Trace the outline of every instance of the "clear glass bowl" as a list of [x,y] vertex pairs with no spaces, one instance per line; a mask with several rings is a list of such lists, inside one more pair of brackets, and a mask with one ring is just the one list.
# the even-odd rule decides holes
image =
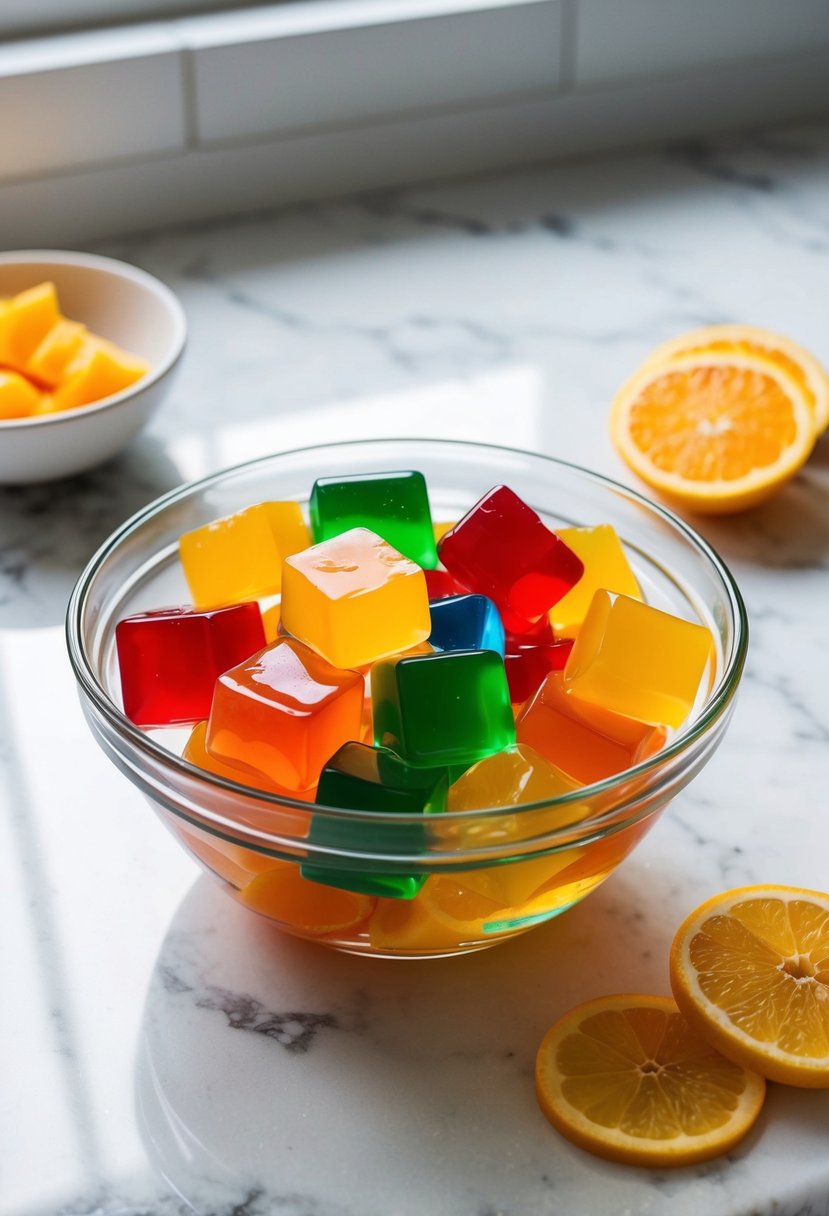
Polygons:
[[[342,950],[385,957],[434,957],[489,947],[566,910],[605,880],[650,828],[670,800],[697,774],[718,746],[730,718],[748,644],[745,610],[734,580],[714,551],[687,524],[628,489],[581,468],[531,453],[473,443],[421,440],[379,440],[322,446],[271,456],[220,473],[165,495],[129,520],[101,547],[79,579],[68,606],[68,647],[86,719],[101,747],[144,795],[181,844],[241,902],[276,921],[284,931]],[[515,808],[449,813],[423,818],[326,808],[253,790],[196,768],[178,755],[188,732],[144,732],[122,713],[113,633],[118,619],[137,611],[187,602],[188,593],[176,552],[180,534],[261,500],[293,499],[306,504],[315,477],[396,469],[419,469],[427,479],[435,522],[457,520],[491,485],[506,483],[534,507],[550,526],[613,524],[650,604],[709,627],[716,653],[693,713],[659,753],[621,774],[558,799]],[[426,878],[415,899],[378,899],[301,878],[302,861],[343,874],[406,874]],[[326,826],[325,840],[345,840],[343,847],[322,846],[307,839],[311,812]]]

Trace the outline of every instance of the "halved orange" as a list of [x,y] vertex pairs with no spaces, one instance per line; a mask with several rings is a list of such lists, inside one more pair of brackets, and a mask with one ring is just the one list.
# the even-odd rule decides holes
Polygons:
[[760,1113],[766,1091],[763,1078],[729,1061],[712,1047],[689,1025],[670,998],[645,995],[614,995],[590,1001],[565,1014],[546,1034],[537,1054],[535,1074],[537,1098],[546,1117],[567,1138],[587,1150],[609,1159],[645,1166],[680,1166],[706,1160],[729,1150],[747,1134]]
[[671,984],[675,999],[687,1018],[724,1054],[775,1081],[811,1088],[829,1088],[829,894],[783,886],[755,886],[735,889],[713,897],[689,915],[676,933],[670,956]]
[[307,936],[320,937],[355,929],[364,922],[375,906],[375,899],[367,895],[331,887],[310,881],[302,876],[296,863],[274,861],[270,869],[249,881],[239,893],[239,899],[249,907]]
[[617,393],[610,414],[610,434],[621,457],[644,481],[669,499],[697,512],[723,514],[745,509],[766,500],[807,461],[816,439],[812,410],[802,385],[777,363],[757,353],[709,353],[705,351],[642,367]]
[[789,338],[762,327],[744,324],[721,324],[696,329],[682,334],[660,345],[647,357],[646,366],[666,363],[684,354],[705,353],[736,353],[759,354],[777,364],[793,379],[801,385],[812,412],[816,434],[822,433],[829,425],[829,377],[821,364],[811,353]]

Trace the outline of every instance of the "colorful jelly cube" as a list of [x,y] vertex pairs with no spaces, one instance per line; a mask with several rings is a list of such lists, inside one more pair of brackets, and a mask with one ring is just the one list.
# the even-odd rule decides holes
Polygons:
[[494,602],[483,595],[468,594],[444,598],[430,603],[431,631],[429,642],[434,649],[440,651],[467,650],[492,650],[503,656],[505,640],[504,628]]
[[[532,803],[545,803],[576,792],[581,786],[528,745],[520,744],[485,758],[468,769],[449,789],[447,809],[451,812],[517,807]],[[463,888],[491,899],[503,907],[519,905],[582,853],[582,849],[570,849],[561,853],[462,872],[455,876]],[[464,848],[513,842],[517,844],[578,821],[587,815],[588,807],[579,801],[548,810],[522,811],[520,815],[479,820],[461,828],[459,845]]]
[[254,505],[232,515],[217,520],[183,535],[179,544],[180,557],[189,588],[197,607],[208,607],[280,593],[282,580],[282,564],[285,558],[309,546],[310,535],[298,504],[294,502],[266,502]]
[[423,570],[426,583],[429,600],[441,599],[456,595],[463,590],[446,570],[437,568]]
[[492,650],[452,651],[425,656],[386,660],[375,664],[371,673],[374,734],[376,744],[391,748],[412,765],[426,767],[451,767],[470,764],[515,742],[515,728],[503,660]]
[[218,758],[262,772],[283,789],[302,791],[315,784],[328,757],[349,739],[359,738],[364,696],[364,679],[358,672],[338,669],[296,639],[285,637],[266,647],[247,661],[224,673],[216,683],[206,742],[207,750]]
[[657,752],[665,741],[665,731],[597,706],[580,701],[566,691],[562,673],[554,672],[547,676],[535,696],[518,715],[515,727],[519,743],[529,745],[566,774],[583,784],[599,781],[617,774]]
[[196,722],[208,716],[217,678],[259,650],[264,644],[265,636],[258,604],[246,603],[201,613],[189,607],[177,607],[133,615],[120,621],[116,627],[116,645],[121,678],[124,712],[136,725],[157,727],[179,723]]
[[437,566],[437,553],[426,484],[422,473],[406,471],[318,479],[314,484],[309,505],[309,511],[314,542],[325,541],[357,527],[367,528],[382,537],[395,549],[425,569]]
[[623,595],[613,597],[605,591],[596,591],[564,670],[566,689],[580,700],[649,723],[680,727],[690,713],[713,653],[712,637],[708,629]]
[[453,576],[468,590],[486,595],[496,602],[508,629],[521,628],[521,622],[532,622],[542,616],[577,583],[583,572],[583,563],[543,522],[537,514],[508,487],[499,486],[492,489],[441,539],[438,549],[441,561]]
[[356,528],[288,557],[284,563],[281,611],[282,624],[288,633],[302,640],[334,665],[345,668],[359,667],[411,647],[427,639],[431,629],[428,598],[422,569],[368,529]]
[[[445,810],[448,784],[446,773],[433,769],[419,769],[407,764],[387,749],[375,748],[356,742],[348,742],[325,765],[321,774],[316,799],[320,805],[358,811],[421,816]],[[366,852],[422,854],[426,844],[425,825],[370,820],[317,814],[312,816],[309,841],[318,846]],[[369,870],[365,861],[361,869],[329,867],[318,863],[301,865],[302,876],[328,885],[374,895],[404,899],[413,898],[426,880],[424,875]]]
[[182,758],[198,768],[239,784],[269,793],[283,795],[292,799],[307,800],[313,797],[315,786],[306,791],[287,790],[278,785],[265,773],[240,762],[232,762],[214,755],[207,749],[206,740],[208,724],[206,720],[195,724],[182,753]]
[[518,639],[515,635],[508,635],[506,641],[505,666],[512,702],[517,705],[521,705],[536,693],[549,672],[563,670],[574,644],[572,639],[557,639],[536,642]]
[[575,586],[553,606],[550,612],[550,622],[560,637],[575,638],[590,606],[595,591],[601,589],[640,600],[642,596],[638,583],[615,530],[611,525],[603,524],[594,527],[558,529],[556,534],[583,562],[584,574]]

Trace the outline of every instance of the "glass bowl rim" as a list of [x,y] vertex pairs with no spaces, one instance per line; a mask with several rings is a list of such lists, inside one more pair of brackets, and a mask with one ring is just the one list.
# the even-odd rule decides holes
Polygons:
[[[610,477],[557,457],[503,445],[458,439],[389,436],[307,445],[246,460],[183,483],[151,501],[128,518],[106,538],[90,558],[76,582],[68,602],[64,631],[71,665],[79,687],[121,738],[139,753],[146,753],[162,766],[250,802],[346,820],[370,816],[376,822],[403,826],[422,822],[422,816],[332,807],[255,789],[199,768],[167,749],[133,724],[110,698],[95,673],[82,642],[81,622],[91,585],[103,563],[123,541],[149,519],[177,501],[206,490],[225,479],[278,459],[338,448],[417,444],[480,450],[527,458],[567,470],[594,484],[608,488],[658,516],[711,563],[727,595],[735,637],[721,677],[696,718],[657,753],[622,772],[555,798],[515,805],[440,813],[441,821],[461,823],[564,807],[605,794],[657,771],[691,747],[713,726],[733,700],[745,663],[748,641],[748,616],[742,596],[730,570],[718,553],[696,530],[669,509]],[[579,822],[578,828],[595,830],[606,818],[617,815],[624,802],[636,803],[631,797]],[[206,824],[224,825],[223,816],[208,808],[199,808]],[[549,836],[571,833],[574,825],[563,825]],[[637,795],[652,793],[651,787],[638,787]],[[235,825],[250,833],[250,825]]]

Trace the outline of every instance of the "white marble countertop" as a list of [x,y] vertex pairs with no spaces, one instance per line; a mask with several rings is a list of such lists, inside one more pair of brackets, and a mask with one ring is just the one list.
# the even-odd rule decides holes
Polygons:
[[167,407],[125,456],[92,474],[59,485],[0,491],[0,878],[3,998],[0,1002],[0,1212],[5,1216],[267,1216],[529,1216],[671,1212],[671,1216],[824,1216],[829,1210],[829,1094],[772,1088],[758,1127],[730,1157],[672,1174],[603,1164],[560,1139],[537,1111],[532,1085],[532,1057],[546,1025],[575,1002],[610,991],[668,991],[666,947],[685,912],[721,888],[764,880],[826,889],[829,852],[829,647],[825,644],[829,541],[829,443],[824,440],[801,475],[771,504],[734,520],[699,524],[732,567],[747,599],[753,634],[736,717],[718,754],[611,881],[566,916],[491,952],[442,963],[384,963],[341,956],[287,938],[236,905],[196,869],[95,745],[82,719],[63,645],[62,622],[72,583],[97,544],[128,514],[182,480],[264,452],[354,435],[404,434],[474,437],[557,454],[629,482],[605,435],[610,393],[656,342],[697,324],[744,319],[781,329],[829,360],[829,127],[812,125],[646,154],[498,175],[137,237],[100,247],[161,275],[182,297],[192,332],[184,369]]

